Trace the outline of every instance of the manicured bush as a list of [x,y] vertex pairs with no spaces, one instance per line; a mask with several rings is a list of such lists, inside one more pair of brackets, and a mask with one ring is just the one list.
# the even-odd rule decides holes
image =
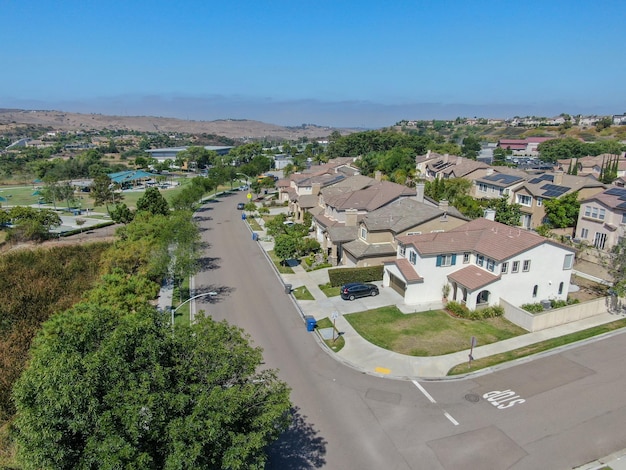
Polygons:
[[329,270],[329,279],[332,286],[337,287],[350,282],[362,282],[381,281],[383,278],[384,268],[381,264],[377,266],[350,268],[338,268]]
[[544,306],[540,303],[535,303],[531,304],[524,304],[519,307],[531,313],[539,313],[544,311]]

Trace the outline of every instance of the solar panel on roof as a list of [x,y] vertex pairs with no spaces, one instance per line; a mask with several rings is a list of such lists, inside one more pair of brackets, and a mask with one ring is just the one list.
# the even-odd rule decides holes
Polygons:
[[605,192],[607,193],[604,194],[621,197],[626,197],[626,189],[620,188],[612,188]]
[[553,181],[554,179],[553,175],[546,174],[542,174],[542,175],[529,181],[530,184],[537,184],[542,182],[543,181]]
[[506,184],[510,184],[516,181],[521,180],[521,178],[513,175],[499,174],[496,173],[485,177],[483,179],[496,182],[500,182],[506,185]]
[[617,206],[615,207],[618,209],[626,210],[626,202],[622,202],[624,203],[621,203]]

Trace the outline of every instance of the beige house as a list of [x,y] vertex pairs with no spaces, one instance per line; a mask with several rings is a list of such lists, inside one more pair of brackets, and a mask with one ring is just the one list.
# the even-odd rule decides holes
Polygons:
[[578,199],[583,200],[605,190],[606,186],[592,177],[585,177],[568,175],[559,171],[548,173],[536,174],[529,177],[524,183],[513,188],[511,192],[511,202],[520,204],[522,213],[521,226],[527,229],[534,229],[544,223],[545,211],[543,204],[545,200],[555,199],[574,192],[578,192]]
[[[315,236],[327,253],[332,264],[342,264],[342,244],[354,240],[356,235],[356,226],[365,215],[398,200],[416,196],[418,190],[390,182],[369,178],[361,175],[357,175],[320,190],[317,207],[310,209],[313,219]],[[423,196],[423,185],[418,186]]]
[[626,229],[626,188],[613,187],[601,193],[596,194],[581,201],[581,205],[577,224],[575,238],[590,245],[600,250],[608,252],[624,237]]
[[365,215],[357,224],[353,233],[354,238],[350,241],[342,244],[343,255],[342,260],[344,265],[351,266],[366,266],[379,265],[395,259],[397,254],[397,246],[396,237],[415,234],[447,231],[465,223],[468,219],[461,214],[456,208],[449,206],[446,201],[440,201],[438,206],[425,199],[402,198]]

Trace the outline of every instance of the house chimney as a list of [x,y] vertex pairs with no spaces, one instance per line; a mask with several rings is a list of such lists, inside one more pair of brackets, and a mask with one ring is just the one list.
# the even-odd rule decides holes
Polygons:
[[321,189],[321,184],[319,183],[313,183],[312,186],[312,195],[318,196],[317,195],[320,193]]
[[494,173],[494,169],[490,167],[486,171],[486,176],[489,176],[493,174]]
[[484,214],[484,218],[488,220],[495,221],[495,219],[496,211],[493,209],[485,209]]
[[415,198],[418,202],[423,203],[424,201],[425,185],[426,184],[421,182],[416,184],[415,188],[416,190],[416,194]]
[[357,209],[349,209],[345,211],[345,226],[348,227],[353,227],[357,225]]
[[561,185],[563,182],[563,171],[555,171],[554,176],[554,184],[557,185]]
[[438,208],[445,213],[449,212],[448,211],[448,206],[449,208],[448,201],[446,200],[440,200],[438,204]]
[[463,159],[463,157],[459,156],[457,156],[456,165],[458,165],[462,163]]
[[381,181],[382,177],[382,174],[380,170],[377,170],[375,173],[375,180],[377,181]]

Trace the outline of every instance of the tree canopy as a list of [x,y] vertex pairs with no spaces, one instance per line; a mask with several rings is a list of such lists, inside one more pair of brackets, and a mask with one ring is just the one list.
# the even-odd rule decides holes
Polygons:
[[251,347],[240,329],[202,317],[192,326],[177,325],[173,330],[164,315],[148,307],[131,314],[113,308],[92,303],[83,303],[46,321],[33,346],[31,363],[14,388],[17,413],[14,425],[20,460],[26,469],[147,468],[198,468],[263,469],[266,458],[264,450],[289,425],[289,388],[278,379],[274,370],[257,371],[262,363],[261,349]]

